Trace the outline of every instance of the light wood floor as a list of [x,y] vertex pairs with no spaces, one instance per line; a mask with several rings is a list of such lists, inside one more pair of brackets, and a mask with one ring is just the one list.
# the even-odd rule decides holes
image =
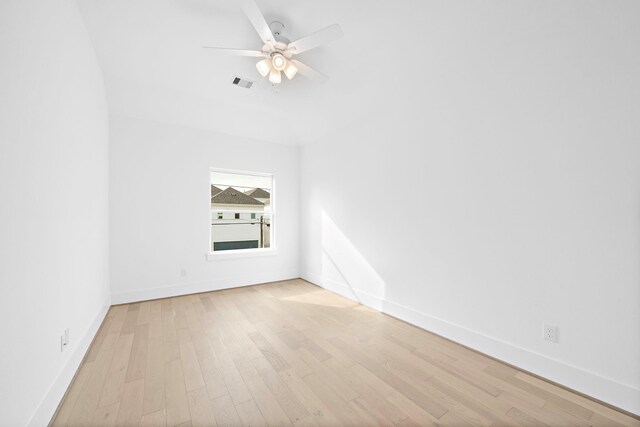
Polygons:
[[52,425],[146,425],[150,426],[243,425],[333,425],[562,426],[597,426],[640,425],[637,420],[512,368],[432,334],[359,305],[300,280],[256,286],[111,307]]

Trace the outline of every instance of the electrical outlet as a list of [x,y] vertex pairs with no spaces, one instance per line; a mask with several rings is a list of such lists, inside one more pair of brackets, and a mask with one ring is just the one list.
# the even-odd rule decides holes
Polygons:
[[180,273],[181,273],[181,277],[186,277],[187,275],[187,270],[183,268]]
[[558,328],[559,327],[546,324],[544,324],[543,327],[543,338],[548,341],[556,343],[558,343]]

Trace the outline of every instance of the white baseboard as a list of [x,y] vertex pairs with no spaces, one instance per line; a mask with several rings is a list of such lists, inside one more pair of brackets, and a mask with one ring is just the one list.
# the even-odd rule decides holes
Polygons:
[[278,281],[295,279],[300,277],[299,272],[295,271],[282,274],[280,273],[273,275],[263,275],[249,278],[243,277],[236,277],[226,278],[197,282],[183,283],[162,287],[141,289],[132,291],[114,292],[111,296],[112,304],[122,304],[177,296],[205,292],[228,289],[265,283]]
[[51,386],[27,425],[35,427],[47,426],[50,422],[75,375],[91,343],[102,323],[110,307],[110,302],[107,300],[85,333],[80,340],[54,382]]
[[572,365],[478,332],[388,300],[353,289],[348,286],[311,273],[303,273],[302,278],[321,287],[434,333],[495,358],[584,394],[635,414],[640,414],[640,390],[631,386]]

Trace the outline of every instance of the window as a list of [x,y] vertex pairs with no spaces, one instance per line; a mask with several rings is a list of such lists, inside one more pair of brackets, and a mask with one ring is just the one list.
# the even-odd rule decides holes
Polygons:
[[210,251],[215,252],[254,249],[264,249],[273,248],[273,224],[275,216],[273,198],[273,175],[269,174],[246,172],[233,172],[211,169],[210,173],[211,199]]

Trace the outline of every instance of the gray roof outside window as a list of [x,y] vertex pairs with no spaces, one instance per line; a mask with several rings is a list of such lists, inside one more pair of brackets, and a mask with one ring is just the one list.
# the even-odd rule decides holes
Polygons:
[[248,195],[232,187],[228,187],[228,188],[220,192],[211,198],[211,204],[232,205],[247,205],[264,206],[263,203]]

